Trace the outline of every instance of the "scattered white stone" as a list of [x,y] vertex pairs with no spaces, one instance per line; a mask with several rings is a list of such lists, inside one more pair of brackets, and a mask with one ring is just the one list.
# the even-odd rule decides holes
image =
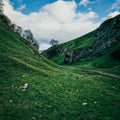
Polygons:
[[25,83],[23,87],[23,89],[27,89],[28,87],[28,83]]
[[15,85],[12,85],[12,89],[14,86]]
[[76,91],[77,92],[79,92],[78,88]]
[[12,99],[8,102],[12,103],[14,101]]
[[111,87],[114,89],[115,89],[115,86]]
[[95,104],[98,102],[94,101],[94,105]]
[[84,104],[84,106],[88,104],[89,103],[84,103],[86,102],[82,103],[83,106]]
[[36,118],[34,117],[32,117],[32,120],[36,120]]
[[24,91],[28,88],[28,83],[26,83],[22,86],[20,86],[20,90],[21,88],[23,92]]
[[25,76],[26,75],[22,75],[23,79]]

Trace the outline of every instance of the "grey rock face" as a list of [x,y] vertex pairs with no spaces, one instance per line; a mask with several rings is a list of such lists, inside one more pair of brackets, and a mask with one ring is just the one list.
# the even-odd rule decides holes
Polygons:
[[47,50],[42,52],[41,54],[49,59],[50,58],[51,58],[60,54],[61,52],[61,50],[58,45],[55,45],[53,46]]
[[64,63],[67,64],[69,64],[73,62],[80,61],[84,61],[84,60],[92,58],[97,56],[101,56],[103,55],[105,50],[109,48],[115,43],[119,41],[120,41],[120,15],[117,16],[117,17],[110,19],[106,21],[102,24],[101,25],[96,31],[94,35],[95,35],[96,39],[92,46],[90,47],[74,49],[75,45],[73,44],[69,45],[69,46],[62,49],[61,49],[59,45],[54,46],[47,50],[42,53],[42,54],[48,58],[49,58],[60,55],[65,55]]
[[74,62],[78,61],[82,61],[90,58],[91,57],[99,56],[103,54],[103,51],[110,47],[116,42],[120,40],[120,16],[116,17],[115,19],[111,19],[106,21],[97,29],[97,33],[96,34],[97,38],[96,42],[91,46],[93,47],[90,47],[82,49],[78,49],[73,51],[72,54],[71,54],[67,52],[66,51],[66,55],[65,58],[64,63],[68,64]]

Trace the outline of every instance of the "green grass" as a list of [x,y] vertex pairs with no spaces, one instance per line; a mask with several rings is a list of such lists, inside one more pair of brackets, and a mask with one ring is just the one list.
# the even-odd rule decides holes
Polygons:
[[[29,43],[27,42],[18,35],[10,31],[4,24],[0,23],[0,83],[0,120],[119,120],[120,118],[120,87],[120,80],[112,78],[99,75],[91,74],[73,69],[66,68],[59,66],[48,60],[42,56],[34,53],[29,46]],[[23,87],[25,83],[28,83],[28,87],[24,91]],[[60,58],[64,58],[61,55]],[[59,59],[55,61],[59,61]]]
[[61,55],[54,57],[50,60],[57,64],[59,64],[59,65],[63,63],[64,61],[65,56],[64,55]]
[[[70,46],[73,45],[73,46],[72,50],[81,49],[92,46],[93,44],[96,40],[96,36],[95,35],[96,31],[92,31],[94,32],[91,32],[83,36],[72,40],[62,44],[58,45],[59,48],[63,51]],[[51,58],[49,59],[51,60],[55,63],[61,65],[59,64],[63,64],[65,56],[65,54],[59,54],[58,56],[54,56]]]
[[[120,41],[118,41],[115,43],[110,47],[103,51],[101,56],[97,57],[90,58],[84,61],[80,61],[74,62],[68,65],[74,66],[86,68],[93,69],[102,69],[104,71],[120,75],[120,60],[113,57],[113,56],[114,55],[110,54],[116,50],[119,50],[120,46]],[[94,31],[89,33],[83,36],[70,41],[62,44],[58,45],[62,50],[63,51],[69,47],[70,45],[74,45],[72,49],[71,50],[73,51],[79,49],[83,49],[89,47],[91,47],[97,39],[99,39],[106,34],[108,34],[104,32],[102,33],[98,36],[94,35],[96,34],[96,30]],[[67,64],[64,64],[64,61],[65,56],[62,52],[62,56],[60,53],[58,56],[53,56],[55,57],[50,58],[54,63],[65,65]]]
[[94,44],[92,43],[94,43],[96,39],[95,35],[96,31],[92,31],[94,32],[91,32],[83,36],[72,40],[65,43],[59,45],[61,49],[64,49],[69,46],[73,44],[74,44],[73,50],[74,49],[82,48],[86,47],[90,47],[90,46]]
[[[102,69],[104,70],[112,73],[112,72],[119,75],[120,73],[120,58],[119,54],[120,48],[120,43],[119,39],[120,35],[120,29],[119,24],[114,24],[117,22],[117,18],[118,20],[120,19],[120,15],[119,15],[114,18],[113,18],[106,20],[104,23],[103,22],[99,28],[83,36],[61,44],[57,46],[57,48],[53,49],[52,48],[47,51],[46,49],[46,53],[50,54],[50,50],[52,52],[53,51],[58,48],[58,49],[58,50],[62,52],[59,52],[56,57],[56,55],[52,55],[52,56],[50,59],[54,62],[61,65],[66,65],[64,62],[65,54],[69,54],[72,55],[73,63],[68,65],[83,67],[93,69]],[[103,47],[104,51],[103,49],[100,53],[98,52],[100,47],[100,40],[102,44],[106,44],[108,45],[104,50],[104,45]],[[94,48],[95,46],[95,49],[93,49],[93,52],[89,52],[88,55],[85,51],[89,50],[86,48],[92,48],[90,49]],[[111,40],[114,39],[115,41],[110,46],[111,42],[110,44],[111,41],[108,41],[108,43],[105,42],[109,39],[110,39],[111,36]],[[79,54],[77,57],[77,53],[78,55],[81,50],[81,56],[79,59]],[[77,61],[78,62],[73,62],[77,59],[74,58],[78,58]],[[110,29],[109,26],[113,24],[113,25]],[[96,45],[98,46],[96,48],[95,45]],[[117,51],[116,53],[115,55],[115,51]],[[97,41],[97,43],[95,42]],[[109,35],[110,34],[112,35]]]
[[108,55],[103,55],[105,56],[95,58],[95,59],[78,62],[74,62],[76,63],[71,64],[71,66],[82,67],[83,68],[94,69],[98,70],[99,69],[103,71],[112,73],[120,75],[120,61],[119,60],[115,60],[112,56]]

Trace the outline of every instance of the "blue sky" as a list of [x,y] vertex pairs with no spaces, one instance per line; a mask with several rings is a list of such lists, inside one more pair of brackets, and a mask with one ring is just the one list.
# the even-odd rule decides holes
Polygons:
[[26,8],[23,10],[21,11],[25,14],[30,14],[31,12],[35,12],[39,11],[41,7],[49,3],[51,3],[55,1],[56,0],[10,0],[13,4],[13,5],[16,10],[22,5],[26,5]]
[[4,0],[4,13],[10,18],[12,22],[20,26],[24,29],[31,29],[35,38],[40,44],[40,49],[42,50],[47,48],[51,46],[50,45],[49,43],[51,39],[56,39],[61,43],[68,41],[81,36],[99,27],[99,26],[103,21],[107,19],[115,16],[119,14],[120,14],[120,0]]
[[[100,17],[104,17],[110,12],[112,11],[109,10],[113,3],[115,3],[116,0],[89,0],[90,3],[86,6],[79,6],[80,0],[75,0],[75,1],[78,5],[77,11],[79,12],[79,11],[83,12],[88,10],[91,9],[95,11],[99,16]],[[10,0],[13,4],[14,9],[17,10],[21,5],[25,5],[25,9],[24,9],[21,11],[25,14],[30,14],[32,12],[36,12],[40,10],[40,7],[41,9],[44,5],[52,3],[58,0]],[[72,1],[70,0],[63,0],[66,1]]]

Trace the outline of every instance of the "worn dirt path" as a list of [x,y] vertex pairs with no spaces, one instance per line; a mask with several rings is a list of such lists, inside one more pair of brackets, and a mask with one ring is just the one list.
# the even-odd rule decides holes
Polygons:
[[70,67],[68,68],[80,70],[86,72],[94,74],[94,73],[97,74],[111,77],[115,78],[120,79],[120,76],[115,74],[110,73],[99,70],[94,70],[86,68],[74,67]]

